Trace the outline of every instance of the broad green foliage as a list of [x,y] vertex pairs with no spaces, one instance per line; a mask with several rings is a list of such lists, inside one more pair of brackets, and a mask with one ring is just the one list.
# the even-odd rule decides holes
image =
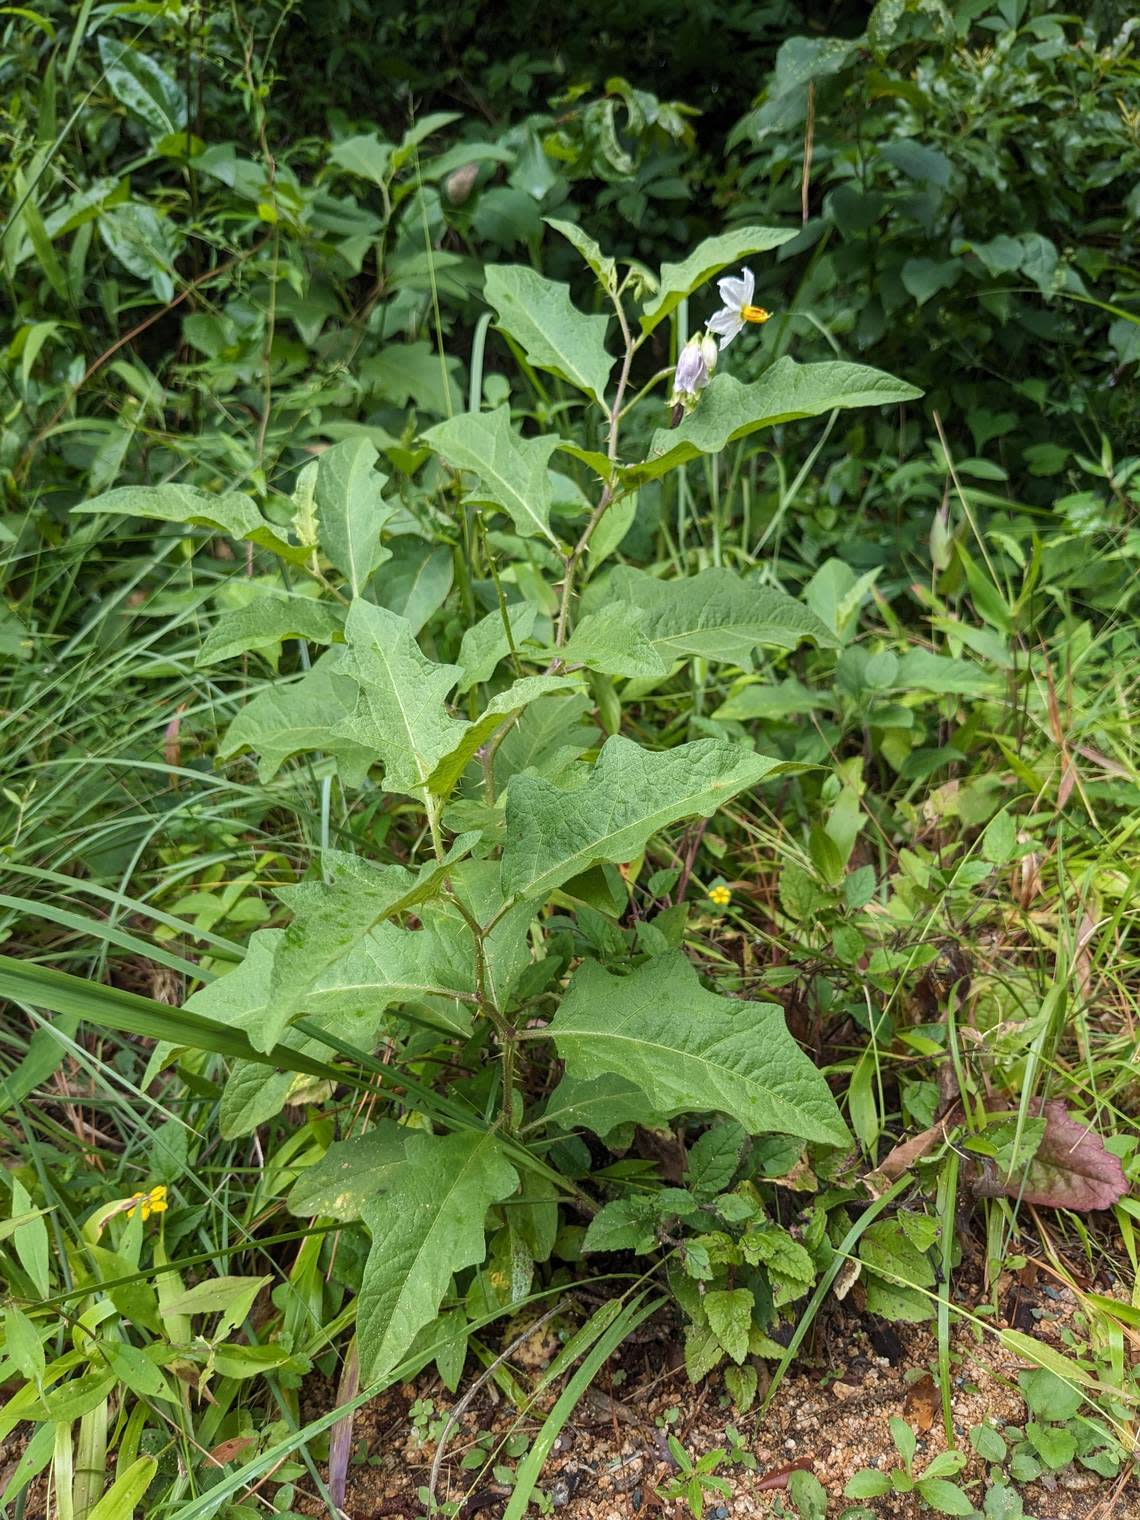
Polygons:
[[396,508],[380,494],[387,478],[373,469],[379,455],[369,439],[347,439],[322,454],[317,464],[313,492],[320,546],[331,564],[340,572],[352,597],[359,597],[374,571],[392,551],[381,548],[380,532]]
[[484,1217],[489,1206],[511,1195],[519,1178],[493,1134],[459,1133],[442,1138],[417,1135],[407,1141],[403,1164],[385,1192],[365,1205],[362,1213],[373,1239],[357,1315],[361,1360],[370,1378],[379,1377],[398,1363],[418,1333],[435,1316],[452,1274],[481,1260],[484,1253]]
[[848,1138],[825,1082],[788,1034],[778,1005],[743,1003],[705,991],[685,957],[675,953],[657,957],[627,977],[613,976],[589,960],[575,974],[550,1029],[571,1076],[587,1078],[608,1074],[623,1076],[644,1091],[653,1111],[670,1115],[689,1107],[731,1115],[752,1134],[779,1133],[843,1146]]
[[485,297],[496,313],[501,329],[518,343],[531,364],[562,379],[601,403],[608,387],[613,360],[604,346],[610,318],[603,316],[584,316],[572,305],[567,287],[549,280],[522,266],[493,266],[486,271]]
[[558,548],[549,520],[553,496],[548,471],[550,457],[557,445],[556,437],[523,440],[511,428],[509,407],[504,406],[487,413],[466,413],[436,425],[423,436],[454,468],[472,471],[478,476],[481,488],[469,491],[464,498],[473,505],[487,505],[507,513],[523,536],[542,536]]
[[743,746],[703,739],[657,755],[617,735],[608,740],[584,784],[566,791],[538,777],[522,774],[512,779],[506,799],[507,844],[503,854],[502,885],[505,896],[541,897],[597,861],[627,861],[640,851],[656,830],[685,817],[709,816],[739,791],[784,768],[776,760],[751,753]]
[[337,725],[337,735],[374,750],[384,766],[384,790],[417,794],[425,789],[436,766],[457,744],[465,726],[446,712],[445,698],[462,672],[457,666],[435,664],[423,656],[406,620],[382,607],[358,599],[349,610],[345,631],[348,648],[340,670],[356,687],[351,714]]
[[683,299],[690,295],[713,276],[756,253],[768,251],[789,241],[796,235],[794,229],[782,228],[744,227],[721,236],[704,240],[680,263],[664,263],[661,268],[656,298],[640,316],[642,332],[650,332],[673,312]]
[[637,479],[655,479],[698,455],[719,453],[729,444],[758,430],[799,417],[817,416],[837,408],[900,403],[919,397],[921,392],[889,375],[863,366],[836,362],[801,365],[787,356],[778,360],[761,380],[746,386],[727,373],[714,377],[700,407],[675,430],[660,430],[654,436],[646,461],[632,472]]
[[[683,1318],[685,1368],[746,1408],[760,1395],[759,1357],[785,1369],[829,1290],[877,1314],[944,1327],[955,1259],[942,1224],[969,1195],[985,1209],[1113,1209],[1126,1246],[1139,1159],[1128,1127],[1127,1050],[1099,1012],[1129,1007],[1137,762],[1127,715],[1135,704],[1137,157],[1130,33],[1032,0],[840,8],[831,38],[794,2],[776,24],[697,1],[638,34],[636,7],[587,40],[569,12],[553,74],[518,8],[377,15],[369,35],[345,26],[344,5],[114,9],[51,1],[5,10],[5,425],[0,432],[3,814],[0,1111],[18,1144],[0,1191],[1,1346],[14,1388],[0,1427],[35,1426],[0,1505],[24,1505],[37,1474],[78,1517],[235,1514],[269,1474],[287,1511],[312,1437],[329,1428],[329,1498],[349,1513],[352,1437],[338,1409],[299,1432],[314,1371],[347,1407],[431,1363],[447,1388],[555,1303],[562,1394],[515,1480],[508,1517],[521,1520],[557,1426],[646,1299],[612,1300],[579,1329],[580,1280],[667,1286]],[[1091,1342],[1067,1356],[1010,1330],[1005,1349],[1054,1371],[1021,1379],[1032,1420],[973,1444],[1007,1472],[976,1505],[1013,1514],[1006,1485],[1076,1462],[1110,1477],[1124,1460],[1101,1434],[1131,1406],[1118,1302],[1086,1293]],[[855,1475],[853,1493],[908,1493],[948,1514],[971,1508],[953,1451],[916,1466],[913,1432],[893,1422],[902,1467]],[[679,357],[744,268],[767,311],[716,352]],[[96,1128],[73,1139],[34,1092],[79,1060]],[[696,1509],[719,1488],[716,1451],[691,1464],[675,1441],[675,1496]],[[701,91],[702,115],[619,77],[631,57]],[[799,1473],[788,1501],[814,1516],[826,1501]],[[999,1279],[1005,1229],[988,1230],[986,1277]],[[1077,1398],[1106,1391],[1105,1422],[1079,1419]],[[733,61],[710,95],[709,38]],[[179,1462],[169,1461],[164,1409],[178,1412]],[[485,112],[433,111],[477,92]]]

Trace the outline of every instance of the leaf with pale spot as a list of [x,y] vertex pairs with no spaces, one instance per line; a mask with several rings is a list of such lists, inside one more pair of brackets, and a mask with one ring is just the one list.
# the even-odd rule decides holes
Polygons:
[[357,1301],[357,1326],[362,1382],[376,1381],[397,1366],[422,1327],[434,1318],[454,1274],[483,1260],[486,1250],[484,1220],[489,1207],[514,1193],[519,1180],[496,1138],[489,1133],[457,1133],[442,1138],[415,1133],[407,1141],[406,1162],[386,1193],[366,1203],[361,1215],[373,1238]]

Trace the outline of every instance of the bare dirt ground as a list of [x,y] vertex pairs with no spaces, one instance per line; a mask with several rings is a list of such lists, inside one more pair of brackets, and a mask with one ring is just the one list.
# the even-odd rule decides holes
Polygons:
[[[691,1457],[731,1445],[725,1426],[734,1426],[755,1466],[726,1460],[717,1470],[732,1483],[732,1496],[710,1496],[705,1520],[740,1520],[781,1515],[790,1468],[812,1470],[827,1491],[829,1520],[845,1509],[844,1485],[859,1468],[896,1466],[888,1421],[897,1414],[918,1431],[917,1472],[947,1446],[933,1370],[937,1349],[932,1326],[894,1326],[867,1316],[850,1299],[826,1310],[765,1415],[734,1415],[718,1374],[693,1389],[684,1371],[677,1320],[663,1311],[612,1356],[563,1429],[539,1481],[552,1515],[567,1520],[683,1520],[689,1509],[656,1493],[677,1472],[665,1436],[674,1434]],[[459,1395],[451,1395],[430,1370],[412,1384],[395,1387],[356,1415],[344,1505],[347,1520],[421,1520],[440,1428],[476,1374],[472,1357]],[[449,1433],[436,1487],[437,1502],[455,1504],[457,1520],[499,1520],[508,1501],[507,1470],[538,1429],[562,1387],[556,1383],[524,1413],[489,1380],[479,1390]],[[958,1480],[981,1509],[986,1466],[973,1452],[966,1436],[974,1424],[1023,1426],[1027,1415],[1016,1381],[1024,1364],[1005,1352],[995,1336],[958,1327],[953,1344],[953,1420],[957,1445],[970,1459]],[[1076,1465],[1021,1489],[1026,1516],[1039,1520],[1140,1520],[1140,1483],[1134,1475],[1107,1481]],[[1073,1315],[1073,1296],[1043,1279],[999,1283],[1000,1324],[1012,1324],[1061,1349],[1060,1334]],[[549,1326],[523,1345],[509,1363],[516,1389],[525,1394],[559,1348],[559,1339]],[[882,1520],[917,1520],[932,1513],[912,1495],[889,1495],[866,1504]],[[328,1410],[333,1390],[315,1377],[304,1390],[302,1414],[308,1420]],[[0,1490],[31,1433],[25,1425],[0,1450]],[[315,1516],[328,1514],[320,1496],[302,1479],[298,1484],[293,1511]],[[27,1495],[26,1520],[39,1520],[48,1513],[42,1476]],[[260,1487],[260,1499],[271,1499],[272,1483]],[[514,1453],[500,1445],[514,1436]]]
[[[780,1514],[790,1466],[812,1470],[827,1491],[830,1517],[844,1510],[843,1487],[858,1468],[897,1466],[887,1421],[897,1414],[918,1430],[917,1472],[946,1446],[940,1401],[931,1371],[937,1352],[932,1328],[894,1327],[837,1304],[764,1416],[734,1416],[717,1375],[694,1390],[681,1364],[676,1322],[664,1315],[616,1353],[564,1429],[539,1482],[557,1516],[578,1520],[679,1520],[689,1509],[656,1493],[675,1473],[665,1434],[675,1434],[691,1457],[728,1444],[725,1425],[734,1425],[756,1468],[725,1462],[717,1470],[734,1486],[731,1497],[710,1497],[704,1514],[712,1520],[747,1520]],[[434,1417],[445,1416],[458,1400],[426,1373],[415,1384],[394,1390],[358,1415],[344,1509],[353,1520],[393,1516],[419,1520],[425,1510],[417,1496],[428,1484],[439,1432],[427,1432],[421,1411],[418,1433],[408,1415],[415,1400],[432,1400]],[[457,1502],[460,1520],[501,1517],[510,1491],[487,1461],[467,1466],[480,1446],[493,1450],[499,1439],[534,1436],[559,1389],[554,1389],[524,1416],[488,1383],[450,1432],[436,1487],[436,1500]],[[954,1340],[953,1419],[958,1446],[971,1460],[959,1479],[981,1509],[986,1465],[973,1453],[967,1438],[970,1427],[983,1423],[1023,1426],[1027,1415],[1016,1381],[1025,1364],[1006,1354],[994,1336],[959,1330]],[[1108,1481],[1076,1466],[1021,1489],[1026,1515],[1041,1520],[1140,1520],[1140,1488],[1135,1479]],[[1072,1303],[1064,1289],[1030,1291],[1013,1284],[1005,1302],[1048,1343],[1071,1314]],[[907,1520],[932,1513],[912,1495],[892,1495],[867,1503],[881,1520]],[[523,1383],[558,1347],[549,1334],[515,1365]],[[513,1465],[503,1452],[494,1461]],[[301,1506],[316,1515],[321,1505]]]

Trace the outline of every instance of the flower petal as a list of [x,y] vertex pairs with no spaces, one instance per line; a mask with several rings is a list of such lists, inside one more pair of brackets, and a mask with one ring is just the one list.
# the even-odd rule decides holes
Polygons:
[[742,270],[742,281],[744,289],[743,298],[740,305],[752,305],[755,289],[755,279],[753,273],[749,267]]
[[720,296],[726,307],[737,309],[751,300],[751,288],[745,280],[733,276],[724,278],[718,281],[718,289]]
[[731,340],[735,336],[741,331],[745,324],[743,319],[738,312],[725,309],[716,313],[709,319],[708,326],[709,330],[719,335],[720,339],[720,347],[722,351]]

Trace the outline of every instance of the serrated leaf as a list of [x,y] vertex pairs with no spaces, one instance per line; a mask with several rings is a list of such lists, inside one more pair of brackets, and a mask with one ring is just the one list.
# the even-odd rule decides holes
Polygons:
[[390,553],[380,543],[381,530],[395,512],[395,505],[383,499],[382,490],[388,477],[374,468],[379,455],[373,443],[366,436],[345,439],[319,455],[315,485],[319,545],[331,564],[341,573],[353,598],[360,596],[372,574]]
[[800,364],[787,355],[776,361],[760,380],[746,385],[729,374],[717,374],[701,396],[701,402],[677,428],[656,431],[645,462],[632,468],[630,475],[638,481],[656,479],[701,454],[719,454],[729,443],[759,430],[798,418],[816,416],[836,409],[897,404],[920,397],[922,391],[878,369],[840,361]]
[[[458,658],[464,673],[456,688],[457,695],[463,695],[474,686],[489,680],[499,662],[509,654],[510,646],[501,610],[497,608],[465,631],[461,643]],[[539,610],[534,603],[523,601],[510,604],[506,609],[512,640],[516,649],[531,635]]]
[[748,1231],[742,1239],[741,1246],[747,1261],[753,1265],[762,1264],[805,1288],[815,1280],[815,1267],[809,1252],[781,1227],[769,1222],[762,1222]]
[[705,1110],[729,1115],[752,1134],[777,1133],[843,1146],[850,1139],[824,1079],[793,1041],[778,1005],[747,1003],[708,992],[683,954],[677,951],[655,958],[624,977],[612,975],[590,960],[577,969],[549,1029],[569,1074],[586,1079],[613,1072],[641,1087],[653,1108],[664,1115]]
[[679,264],[664,263],[661,268],[657,297],[640,316],[642,333],[648,333],[675,310],[682,300],[719,272],[752,254],[776,248],[798,235],[800,228],[781,229],[752,226],[734,229],[723,235],[705,239]]
[[409,1137],[405,1164],[387,1192],[365,1205],[362,1216],[373,1238],[356,1306],[362,1381],[375,1381],[396,1366],[420,1329],[434,1318],[454,1273],[482,1261],[486,1250],[484,1224],[487,1208],[514,1193],[519,1179],[494,1136],[487,1133],[457,1133],[442,1138],[420,1134]]
[[585,316],[571,303],[568,286],[547,279],[525,266],[489,266],[486,271],[484,297],[497,313],[498,326],[518,342],[530,363],[561,378],[602,404],[614,361],[604,347],[610,319],[600,315]]
[[722,1192],[729,1186],[735,1173],[746,1138],[746,1133],[739,1124],[722,1123],[713,1126],[705,1132],[689,1150],[686,1159],[686,1181],[689,1188],[702,1199]]
[[756,1367],[750,1364],[740,1366],[728,1366],[724,1372],[725,1386],[732,1400],[734,1408],[738,1413],[746,1413],[755,1401],[758,1389],[758,1373]]
[[272,650],[287,638],[307,639],[320,644],[329,644],[342,635],[343,616],[335,607],[312,598],[267,590],[243,606],[223,611],[211,627],[195,660],[199,668],[251,651]]
[[648,751],[620,735],[609,738],[584,785],[568,792],[541,778],[523,773],[512,777],[506,796],[507,842],[502,861],[502,883],[505,896],[540,897],[596,862],[624,862],[634,857],[657,830],[684,817],[708,817],[736,793],[785,768],[783,762],[760,756],[741,745],[715,739],[699,740],[662,753]]
[[687,1375],[692,1383],[698,1383],[721,1362],[723,1353],[720,1342],[707,1323],[702,1325],[688,1324],[685,1330],[684,1356]]
[[333,734],[374,751],[384,764],[383,790],[422,796],[437,763],[454,749],[467,725],[447,714],[443,701],[461,673],[458,666],[436,664],[423,656],[406,620],[384,608],[358,599],[350,607],[345,627],[347,646],[338,671],[356,683],[356,699],[350,716],[339,720]]
[[557,551],[559,542],[548,525],[553,496],[549,474],[549,458],[559,442],[555,435],[524,439],[512,428],[508,404],[489,412],[465,412],[433,426],[421,436],[454,468],[471,471],[480,479],[482,489],[474,488],[465,497],[466,501],[506,512],[522,536],[543,536]]
[[398,1179],[405,1160],[406,1143],[412,1131],[390,1119],[381,1118],[367,1133],[348,1140],[333,1142],[320,1160],[300,1173],[288,1196],[287,1205],[290,1212],[301,1217],[326,1216],[348,1223],[360,1218],[364,1205]]
[[270,782],[287,759],[301,752],[322,751],[335,758],[341,779],[347,787],[358,787],[377,757],[374,749],[353,739],[347,730],[353,710],[345,695],[353,688],[339,678],[344,652],[340,647],[325,653],[299,681],[281,681],[259,694],[235,716],[219,745],[218,754],[223,760],[247,747],[258,753],[258,776],[262,784]]
[[658,1214],[653,1200],[641,1196],[615,1200],[603,1206],[591,1220],[582,1244],[583,1252],[603,1252],[631,1250],[639,1254],[644,1254],[654,1249],[658,1243],[656,1232]]
[[754,1299],[752,1292],[746,1289],[710,1291],[706,1293],[703,1302],[709,1326],[723,1348],[735,1363],[742,1364],[748,1352],[748,1343],[752,1322]]
[[262,516],[252,499],[242,493],[233,492],[213,494],[185,485],[168,484],[153,487],[145,486],[118,487],[72,508],[76,514],[112,513],[132,517],[200,526],[237,539],[246,539],[295,562],[304,557],[302,552],[285,543]]
[[628,566],[618,566],[605,581],[605,594],[609,603],[628,603],[638,611],[638,627],[667,665],[689,657],[729,662],[751,670],[754,651],[759,646],[793,649],[809,637],[820,647],[837,648],[835,635],[809,608],[780,590],[741,577],[725,568],[712,568],[690,577],[664,581]]

